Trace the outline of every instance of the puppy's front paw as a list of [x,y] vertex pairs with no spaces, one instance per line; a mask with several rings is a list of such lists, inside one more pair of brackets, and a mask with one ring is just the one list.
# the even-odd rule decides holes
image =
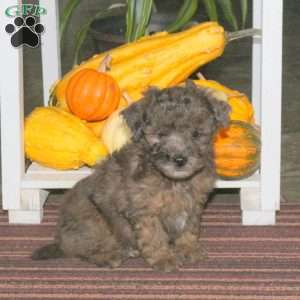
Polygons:
[[179,268],[178,267],[177,261],[175,256],[169,256],[171,257],[166,257],[162,258],[154,263],[152,265],[154,269],[159,271],[170,272],[174,271]]

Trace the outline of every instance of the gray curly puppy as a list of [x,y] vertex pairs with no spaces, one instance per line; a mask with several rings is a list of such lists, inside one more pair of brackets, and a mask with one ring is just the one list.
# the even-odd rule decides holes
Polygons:
[[153,267],[160,270],[171,271],[186,261],[194,262],[201,258],[201,250],[199,246],[199,234],[201,213],[209,192],[214,188],[215,172],[213,156],[213,138],[218,128],[228,125],[229,106],[225,102],[217,100],[207,89],[201,89],[188,81],[185,87],[175,87],[162,90],[150,89],[141,100],[122,112],[132,132],[132,143],[128,144],[96,168],[95,172],[79,182],[65,194],[54,243],[37,250],[33,254],[33,259],[42,259],[62,257],[80,257],[98,265],[116,267],[129,257],[141,256]]

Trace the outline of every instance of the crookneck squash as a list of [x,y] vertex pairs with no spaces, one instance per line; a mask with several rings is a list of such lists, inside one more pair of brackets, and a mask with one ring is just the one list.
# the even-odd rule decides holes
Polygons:
[[249,176],[255,172],[259,168],[260,162],[260,149],[261,151],[260,133],[258,128],[245,122],[237,121],[231,121],[231,122],[228,128],[220,130],[216,138],[214,145],[216,170],[218,175],[221,179],[232,180],[244,178]]
[[[134,100],[138,100],[142,92],[150,86],[156,86],[162,88],[178,84],[183,81],[198,68],[221,55],[226,44],[226,34],[223,27],[214,22],[205,22],[184,31],[172,34],[164,33],[160,33],[122,46],[109,51],[109,54],[112,58],[111,69],[108,73],[118,82],[121,92],[126,91]],[[52,95],[53,93],[59,106],[67,109],[66,100],[66,88],[69,81],[75,74],[83,69],[89,68],[96,69],[108,53],[106,52],[92,58],[78,66],[65,75],[53,88]]]
[[102,159],[107,155],[107,151],[105,147],[102,143],[85,124],[84,122],[77,117],[61,109],[53,107],[38,107],[25,119],[25,153],[28,158],[45,166],[61,170],[70,169],[76,169],[85,164],[92,166]]

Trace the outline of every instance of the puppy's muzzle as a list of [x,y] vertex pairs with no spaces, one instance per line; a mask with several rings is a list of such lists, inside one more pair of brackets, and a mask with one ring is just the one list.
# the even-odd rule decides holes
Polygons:
[[156,143],[151,146],[151,152],[153,156],[157,159],[159,159],[168,162],[174,163],[175,166],[179,168],[183,167],[187,164],[188,160],[188,159],[185,155],[181,154],[177,154],[171,155],[166,151],[164,151],[164,150],[159,143]]
[[179,168],[183,167],[187,164],[188,160],[184,155],[179,154],[172,156],[170,155],[166,152],[160,151],[154,155],[156,159],[158,159],[167,162],[172,163],[177,167]]

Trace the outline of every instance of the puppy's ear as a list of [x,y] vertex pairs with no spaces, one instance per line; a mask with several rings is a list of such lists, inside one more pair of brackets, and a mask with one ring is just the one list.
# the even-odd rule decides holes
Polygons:
[[207,99],[210,106],[214,114],[214,116],[217,122],[217,127],[228,127],[230,119],[229,114],[231,110],[231,108],[223,99],[219,99],[214,93],[209,92],[207,95]]
[[127,108],[121,112],[124,118],[132,133],[132,137],[135,142],[139,141],[142,136],[143,136],[144,130],[145,125],[148,123],[148,117],[147,110],[149,107],[152,101],[156,101],[155,100],[158,90],[154,88],[151,88],[145,93],[143,98],[140,100],[132,104]]
[[214,114],[215,118],[217,122],[217,127],[227,127],[229,124],[229,114],[231,110],[230,106],[226,103],[228,98],[226,94],[220,91],[217,91],[213,89],[205,87],[200,87],[195,84],[192,80],[187,80],[186,85],[189,88],[197,91],[197,93],[202,99],[202,97],[206,98],[210,108]]
[[122,111],[121,114],[124,118],[126,122],[132,133],[132,137],[133,141],[137,142],[142,136],[143,134],[143,127],[142,117],[144,109],[145,103],[144,104],[144,99],[141,100],[132,104],[127,108]]

